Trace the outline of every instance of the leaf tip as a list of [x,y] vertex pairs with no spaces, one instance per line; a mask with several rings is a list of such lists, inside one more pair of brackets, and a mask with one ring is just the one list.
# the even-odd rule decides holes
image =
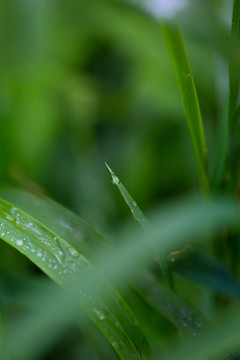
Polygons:
[[117,185],[120,184],[120,180],[119,179],[112,170],[107,163],[106,161],[105,164],[110,173],[112,177],[112,180],[113,184]]

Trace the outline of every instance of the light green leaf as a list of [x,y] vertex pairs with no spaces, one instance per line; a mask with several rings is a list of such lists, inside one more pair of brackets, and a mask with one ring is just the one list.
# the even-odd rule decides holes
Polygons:
[[[2,199],[0,199],[0,234],[1,238],[26,256],[45,273],[56,282],[64,288],[70,291],[78,286],[78,279],[82,273],[88,273],[92,271],[93,267],[89,260],[80,252],[66,241],[26,213]],[[103,281],[104,290],[97,287],[90,292],[86,292],[82,289],[78,287],[79,302],[84,310],[96,324],[111,343],[119,355],[123,359],[144,359],[149,355],[150,351],[147,342],[142,334],[136,319],[132,312],[125,301],[121,297],[110,285]],[[107,296],[108,302],[104,301],[103,293]]]
[[[108,165],[106,162],[106,165],[112,177],[112,181],[118,188],[124,199],[131,211],[134,218],[136,219],[146,232],[147,235],[150,230],[151,230],[151,225],[150,223],[144,215],[139,207],[125,187],[121,182],[119,179]],[[166,282],[166,283],[170,288],[174,288],[173,281],[173,280],[170,269],[164,256],[161,252],[156,252],[153,246],[153,252],[156,256],[164,278]],[[152,247],[151,243],[150,244]]]
[[195,156],[199,180],[201,188],[204,194],[209,195],[210,191],[208,173],[208,166],[207,149],[205,136],[198,98],[192,73],[182,36],[179,29],[173,23],[166,23],[162,25],[162,30],[166,44],[168,48],[174,68],[185,114]]

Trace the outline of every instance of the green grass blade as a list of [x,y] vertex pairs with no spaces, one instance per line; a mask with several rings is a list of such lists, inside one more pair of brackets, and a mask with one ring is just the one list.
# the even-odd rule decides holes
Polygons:
[[[151,225],[138,206],[123,184],[121,183],[119,179],[112,170],[106,162],[106,165],[111,175],[113,184],[115,184],[118,188],[124,199],[130,209],[132,213],[134,218],[136,219],[146,232],[147,234],[151,229]],[[153,246],[153,251],[158,260],[162,273],[167,285],[171,288],[174,288],[173,279],[170,268],[164,256],[159,255],[159,252],[156,251]]]
[[[230,163],[233,191],[238,179],[238,171],[235,170],[236,167],[235,158],[239,157],[238,148],[234,148],[234,144],[236,137],[236,131],[239,131],[236,128],[236,119],[238,111],[238,107],[239,101],[238,102],[239,88],[239,72],[230,62],[229,71],[229,86],[228,109],[228,119],[227,123],[228,127],[226,134],[228,137],[229,146],[228,148],[230,159],[229,158]],[[240,0],[234,0],[233,6],[231,35],[234,40],[236,40],[236,43],[239,44],[240,38]],[[237,179],[234,178],[237,177]]]
[[102,256],[108,248],[110,244],[110,242],[100,234],[82,218],[54,201],[41,195],[36,195],[15,187],[6,186],[0,188],[0,197],[13,204],[14,204],[22,210],[29,214],[47,227],[59,236],[64,239],[88,259],[94,262]]
[[168,23],[162,25],[162,30],[166,44],[168,48],[175,72],[184,110],[187,123],[192,143],[195,156],[199,180],[202,191],[205,195],[210,195],[210,190],[208,172],[208,168],[207,149],[203,125],[198,98],[192,73],[187,55],[181,33],[177,27],[172,24]]
[[[234,161],[232,158],[234,155],[232,145],[236,137],[236,131],[235,127],[236,119],[236,113],[238,113],[239,78],[239,70],[237,70],[237,66],[236,61],[233,64],[233,60],[237,59],[230,59],[229,74],[229,87],[228,102],[227,121],[225,121],[223,125],[219,148],[218,153],[219,154],[216,163],[214,171],[213,182],[215,186],[220,184],[224,180],[223,177],[231,178],[230,166],[234,172]],[[240,38],[240,0],[234,0],[232,14],[232,18],[231,37],[236,46],[239,42]],[[234,179],[232,179],[233,183],[234,185]]]
[[[2,199],[0,199],[0,234],[1,238],[26,256],[46,274],[65,289],[70,290],[74,288],[78,283],[78,279],[82,273],[88,273],[94,270],[92,265],[82,254],[60,237],[26,213]],[[147,343],[137,323],[137,321],[127,304],[115,290],[105,282],[104,287],[104,291],[96,289],[95,291],[85,292],[79,288],[79,302],[84,310],[100,329],[118,353],[121,359],[145,359],[148,355],[150,351]],[[108,297],[108,302],[104,301],[103,293]]]
[[[178,202],[167,208],[159,210],[152,214],[151,221],[154,225],[150,234],[151,239],[157,248],[163,248],[167,253],[170,249],[180,247],[186,242],[198,241],[200,232],[203,240],[209,235],[216,231],[225,228],[226,225],[235,225],[239,222],[235,204],[227,199],[223,200],[203,201],[199,199],[189,198]],[[12,345],[14,342],[14,354],[17,356],[20,351],[30,348],[32,353],[37,355],[39,347],[39,337],[41,337],[41,345],[54,340],[56,336],[56,331],[50,331],[45,337],[46,328],[50,328],[53,322],[65,320],[69,318],[69,311],[71,311],[71,315],[70,319],[77,316],[82,319],[78,314],[79,309],[76,305],[76,296],[80,295],[76,287],[69,292],[69,297],[64,301],[59,297],[59,293],[44,295],[44,301],[39,304],[40,308],[37,313],[30,317],[19,322],[15,319],[10,331],[5,338],[5,342],[0,344],[0,353],[4,348],[4,344],[6,350],[12,349]],[[149,259],[149,247],[146,243],[144,234],[139,233],[135,228],[132,231],[128,228],[122,235],[115,247],[106,252],[104,258],[99,260],[95,265],[93,271],[79,273],[79,280],[76,284],[88,293],[92,293],[96,288],[96,283],[101,288],[103,285],[103,279],[107,277],[119,285],[129,280],[129,274],[136,274],[138,273],[143,260]],[[25,328],[30,328],[32,332],[26,333]],[[56,330],[58,333],[63,326],[58,326]]]
[[[228,124],[230,127],[233,120],[233,116],[235,111],[238,104],[237,104],[239,88],[239,72],[237,72],[235,68],[231,65],[230,64],[229,71],[229,88],[228,109]],[[234,39],[239,40],[240,38],[240,0],[234,0],[233,7],[232,18],[232,22],[231,35]]]
[[147,231],[151,228],[151,225],[140,209],[137,204],[129,193],[126,189],[124,185],[121,183],[119,179],[112,170],[107,163],[105,163],[111,175],[113,184],[115,184],[118,188],[124,199],[130,209],[135,220],[138,221],[141,226]]

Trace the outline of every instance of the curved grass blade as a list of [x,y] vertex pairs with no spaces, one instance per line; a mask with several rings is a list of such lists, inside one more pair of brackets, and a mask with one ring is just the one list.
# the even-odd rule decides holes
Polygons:
[[168,48],[170,55],[173,64],[182,101],[186,119],[192,143],[195,156],[199,180],[202,191],[205,195],[209,195],[210,191],[208,171],[208,165],[206,141],[204,131],[198,98],[192,73],[187,55],[181,33],[178,28],[171,23],[166,23],[162,25],[162,30],[166,44]]
[[[151,225],[150,223],[144,215],[125,187],[120,181],[119,179],[108,165],[109,164],[105,163],[112,177],[112,182],[117,186],[125,201],[130,209],[132,213],[134,218],[136,219],[146,232],[147,234],[151,229]],[[164,256],[160,256],[158,252],[157,253],[153,247],[153,251],[157,258],[159,263],[159,265],[166,283],[170,288],[174,288],[173,279],[170,268]]]
[[[45,273],[51,278],[65,289],[70,290],[74,288],[78,283],[78,279],[82,273],[89,273],[94,270],[91,264],[81,253],[71,246],[66,241],[30,216],[26,213],[2,199],[0,199],[0,235],[2,239],[25,255]],[[84,289],[79,288],[79,302],[84,310],[100,329],[115,349],[121,359],[146,359],[150,353],[149,347],[139,327],[136,319],[127,304],[115,290],[104,281],[104,291],[96,286],[95,291],[85,292]],[[108,300],[106,303],[105,299],[105,295]]]
[[34,194],[15,187],[5,186],[0,187],[0,197],[13,204],[33,217],[46,226],[57,235],[64,239],[88,259],[89,259],[93,262],[97,260],[102,256],[103,256],[110,243],[107,239],[100,234],[83,219],[71,211],[50,199],[40,194]]
[[[78,288],[85,288],[87,294],[94,292],[97,284],[102,287],[104,278],[110,278],[115,283],[122,284],[129,279],[129,273],[134,274],[139,272],[139,267],[143,260],[149,259],[149,247],[146,243],[145,236],[134,228],[132,231],[128,228],[122,235],[119,241],[114,248],[110,248],[105,254],[104,258],[94,265],[93,271],[79,273],[78,287],[74,287],[69,293],[67,300],[59,298],[59,294],[49,294],[45,295],[44,302],[40,303],[40,309],[30,318],[25,319],[24,323],[18,323],[17,318],[13,323],[10,331],[5,338],[5,350],[11,349],[14,342],[14,355],[25,349],[30,348],[32,354],[38,354],[39,344],[38,340],[42,335],[46,328],[51,328],[51,324],[58,319],[66,321],[69,317],[69,311],[71,311],[71,318],[76,315],[82,320],[76,300],[76,295],[79,296]],[[163,248],[167,252],[174,248],[182,246],[187,241],[197,241],[196,235],[201,234],[203,240],[210,234],[221,229],[227,225],[232,225],[236,226],[239,222],[235,204],[227,199],[223,200],[204,201],[191,197],[176,203],[167,208],[158,210],[151,218],[154,225],[149,235],[156,248]],[[42,343],[46,343],[53,342],[56,336],[56,331],[51,331],[42,339]],[[26,334],[23,329],[30,328],[31,332]],[[0,353],[4,349],[2,343],[0,343]],[[58,326],[57,331],[60,331],[61,326]]]
[[[160,284],[152,273],[145,277],[140,282],[138,279],[133,287],[140,296],[144,296],[155,310],[156,314],[160,314],[165,317],[174,324],[176,328],[181,332],[186,339],[192,338],[193,334],[199,335],[204,330],[209,327],[208,320],[189,305],[185,304],[184,301],[179,298]],[[31,213],[39,220],[44,223],[53,230],[54,227],[59,236],[59,230],[67,238],[69,243],[76,244],[76,249],[86,251],[85,247],[82,247],[82,241],[77,241],[77,243],[73,243],[76,231],[72,233],[72,230],[81,225],[77,216],[61,206],[43,197],[40,198],[21,190],[14,188],[0,188],[0,195],[13,202],[26,211]],[[149,232],[151,228],[150,222],[145,218],[141,211],[134,202],[130,195],[121,183],[124,196],[128,202],[129,207],[133,207],[133,211],[137,211],[135,215],[138,221],[142,221],[142,226],[149,226]],[[102,244],[102,240],[97,237],[99,236],[96,232],[96,245]],[[116,175],[112,173],[113,176],[116,182]],[[85,234],[87,232],[84,227]],[[141,216],[138,215],[140,211]],[[103,245],[105,249],[105,243]],[[91,252],[87,255],[91,255]]]

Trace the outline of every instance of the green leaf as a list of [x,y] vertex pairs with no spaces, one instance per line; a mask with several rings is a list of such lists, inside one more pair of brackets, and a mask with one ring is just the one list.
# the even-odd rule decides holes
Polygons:
[[[144,215],[137,204],[129,193],[125,187],[120,181],[119,179],[108,165],[106,162],[106,165],[112,177],[112,182],[117,186],[125,201],[130,209],[132,213],[134,218],[136,219],[146,232],[146,235],[151,229],[151,225],[150,223]],[[153,246],[153,252],[157,258],[159,263],[160,268],[167,285],[169,285],[170,288],[174,288],[173,280],[170,269],[164,256],[164,255],[159,252],[156,251]]]
[[[15,319],[9,331],[6,335],[4,343],[0,343],[0,351],[12,350],[16,356],[21,352],[26,351],[30,348],[31,354],[38,354],[40,346],[53,341],[64,326],[55,327],[55,331],[51,331],[54,322],[65,321],[64,325],[73,318],[77,317],[83,321],[83,317],[79,313],[78,301],[79,289],[83,289],[85,293],[90,294],[95,293],[96,289],[104,286],[106,277],[110,279],[119,285],[125,283],[129,278],[129,274],[138,274],[143,261],[149,260],[149,247],[146,242],[146,235],[136,230],[136,226],[132,229],[128,227],[121,235],[115,247],[106,251],[105,256],[96,263],[94,267],[87,272],[79,272],[77,281],[73,283],[78,285],[70,288],[68,299],[63,299],[59,297],[59,293],[52,292],[48,294],[44,294],[44,301],[38,301],[39,294],[36,294],[36,300],[39,305],[38,311],[27,318],[21,320]],[[151,221],[153,226],[149,234],[149,240],[153,242],[157,249],[161,249],[168,251],[173,248],[177,248],[187,241],[194,241],[197,237],[194,235],[201,233],[203,241],[207,238],[206,235],[220,229],[228,225],[238,224],[238,213],[234,204],[227,199],[223,200],[204,201],[191,197],[178,202],[168,207],[162,208],[155,212],[151,217]],[[139,340],[135,341],[139,344],[140,348],[144,347],[144,343]],[[27,328],[32,330],[27,333],[22,330]],[[46,328],[51,330],[46,333]],[[39,297],[43,300],[43,294]],[[39,346],[39,338],[41,338],[41,342]],[[14,342],[14,349],[11,347]]]
[[[35,219],[15,206],[0,198],[0,234],[1,238],[26,256],[46,274],[65,289],[70,290],[75,288],[78,283],[78,279],[82,273],[88,273],[92,271],[93,267],[89,260],[80,252],[61,237],[52,231]],[[150,351],[149,347],[139,327],[137,320],[127,304],[117,292],[109,285],[104,280],[104,291],[96,287],[95,291],[86,292],[79,287],[79,302],[84,310],[100,329],[110,342],[122,359],[144,359],[149,355]],[[103,293],[109,299],[106,303]]]
[[176,253],[171,256],[173,270],[183,277],[188,279],[193,282],[207,287],[220,294],[235,298],[240,298],[240,286],[236,279],[231,274],[222,264],[218,262],[214,259],[207,255],[202,252],[198,251],[191,247],[187,247],[185,251]]
[[[230,127],[232,125],[231,124],[233,120],[234,113],[236,109],[237,105],[239,88],[239,73],[230,63],[229,72],[229,89],[228,110],[228,123]],[[231,34],[232,38],[239,41],[240,37],[240,1],[238,0],[234,0],[233,6],[232,17],[232,23]]]
[[36,219],[62,238],[64,239],[86,257],[92,261],[100,258],[109,246],[110,242],[100,234],[83,219],[71,211],[50,199],[40,194],[36,195],[31,193],[14,187],[6,186],[0,188],[0,196],[10,203],[14,203],[17,207],[30,214]]
[[[213,182],[218,183],[224,180],[223,176],[228,178],[228,183],[230,177],[233,182],[231,185],[233,191],[236,184],[236,180],[234,176],[236,172],[236,165],[235,154],[238,154],[239,146],[239,139],[236,140],[237,129],[236,126],[237,120],[239,116],[239,106],[238,102],[239,88],[239,71],[238,67],[239,59],[236,67],[236,60],[234,64],[234,59],[230,59],[229,74],[229,83],[228,106],[227,118],[223,125],[220,144],[218,152],[218,156],[214,172],[214,177]],[[235,48],[238,49],[240,37],[240,0],[234,0],[232,14],[231,40],[235,42]]]
[[209,195],[210,191],[208,173],[208,165],[206,141],[204,131],[198,98],[192,73],[180,30],[172,23],[166,23],[162,25],[162,30],[166,44],[168,48],[174,68],[181,97],[187,123],[192,143],[195,156],[199,180],[201,188],[204,194]]

